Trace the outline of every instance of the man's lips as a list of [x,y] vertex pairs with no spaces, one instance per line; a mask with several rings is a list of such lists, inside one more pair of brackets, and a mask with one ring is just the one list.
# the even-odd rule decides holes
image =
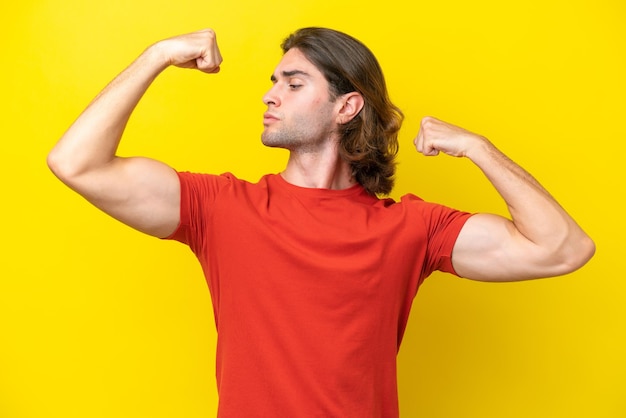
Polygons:
[[265,112],[263,116],[263,123],[265,124],[269,124],[275,121],[279,120],[280,119],[276,116],[268,112]]

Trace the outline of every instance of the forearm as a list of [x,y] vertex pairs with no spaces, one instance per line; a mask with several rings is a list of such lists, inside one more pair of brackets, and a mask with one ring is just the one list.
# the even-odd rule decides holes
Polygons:
[[574,220],[552,196],[525,170],[506,156],[487,140],[481,138],[477,145],[469,150],[466,156],[480,168],[504,200],[507,206],[516,232],[529,241],[541,252],[546,255],[546,261],[550,263],[560,263],[571,264],[573,270],[586,262],[593,252],[594,246],[587,234],[580,228]]
[[48,163],[55,174],[65,180],[78,176],[87,171],[101,167],[111,162],[114,158],[122,135],[131,114],[139,101],[156,77],[168,65],[155,46],[149,48],[107,86],[91,103],[64,134],[48,156]]

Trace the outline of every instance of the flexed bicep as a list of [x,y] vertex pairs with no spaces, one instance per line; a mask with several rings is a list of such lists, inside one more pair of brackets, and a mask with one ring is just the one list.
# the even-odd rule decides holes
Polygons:
[[479,280],[498,281],[513,281],[556,276],[570,273],[583,266],[594,255],[595,245],[591,239],[549,193],[531,175],[496,148],[487,138],[446,122],[427,116],[422,121],[420,130],[414,142],[417,150],[427,156],[437,155],[441,152],[452,156],[468,158],[482,171],[504,200],[509,210],[510,219],[494,214],[474,215],[462,229],[453,251],[453,263],[456,272],[462,276]]
[[462,277],[475,280],[486,281],[509,281],[519,279],[528,279],[531,266],[527,259],[532,252],[529,243],[524,241],[511,221],[498,215],[488,214],[475,214],[466,222],[459,235],[455,244],[452,255],[452,262],[456,272]]
[[180,217],[180,185],[177,174],[174,169],[163,163],[148,158],[138,157],[130,158],[117,158],[109,164],[99,169],[90,171],[84,175],[75,177],[68,185],[99,209],[129,226],[147,234],[161,238],[169,236],[177,228]]
[[147,158],[124,158],[117,155],[117,149],[127,123],[135,107],[155,78],[169,65],[196,69],[208,73],[219,72],[222,60],[214,32],[209,29],[199,31],[163,40],[152,45],[101,91],[64,134],[48,155],[47,163],[57,177],[96,206],[117,219],[143,232],[160,237],[170,235],[179,223],[180,186],[176,172],[166,164]]

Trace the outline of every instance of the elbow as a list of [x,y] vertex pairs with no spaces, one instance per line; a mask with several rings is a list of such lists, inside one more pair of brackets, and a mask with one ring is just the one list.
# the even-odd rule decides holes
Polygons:
[[66,183],[71,176],[67,167],[67,164],[61,156],[58,150],[55,148],[51,150],[47,156],[46,162],[48,167],[54,175],[62,181]]
[[578,262],[579,262],[579,266],[576,268],[579,268],[586,264],[594,255],[596,251],[596,246],[594,241],[588,236],[586,234],[580,246],[580,254]]
[[79,168],[71,157],[57,147],[56,147],[51,150],[47,156],[46,161],[48,167],[55,176],[64,183],[68,185],[72,183],[73,179],[77,177],[80,173]]
[[595,254],[596,248],[594,241],[587,235],[583,233],[583,236],[570,243],[567,250],[564,253],[562,260],[562,267],[563,271],[562,274],[566,274],[571,273],[581,268],[590,261],[594,254]]
[[48,167],[52,172],[54,174],[58,177],[58,173],[60,172],[62,166],[57,155],[56,149],[54,149],[49,152],[47,156],[46,161]]

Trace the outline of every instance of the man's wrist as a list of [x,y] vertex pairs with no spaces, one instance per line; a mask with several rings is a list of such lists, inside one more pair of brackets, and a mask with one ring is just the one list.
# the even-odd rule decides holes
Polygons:
[[465,156],[473,162],[478,165],[486,160],[492,154],[496,147],[485,137],[477,135],[473,142],[473,145],[469,148],[465,154]]
[[162,40],[148,47],[141,56],[146,65],[150,66],[151,68],[155,69],[156,74],[161,72],[172,64],[170,59],[165,52],[163,47]]

